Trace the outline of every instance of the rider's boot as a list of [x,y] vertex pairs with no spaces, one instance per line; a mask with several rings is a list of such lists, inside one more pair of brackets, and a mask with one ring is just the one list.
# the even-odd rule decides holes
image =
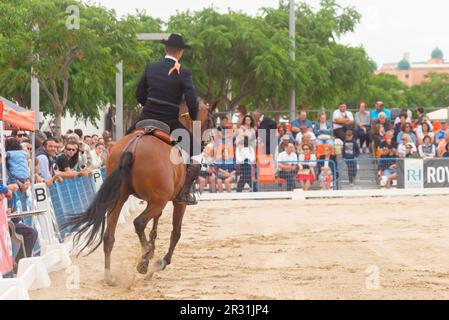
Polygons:
[[201,168],[201,164],[195,163],[197,164],[186,164],[186,176],[183,188],[181,190],[174,201],[179,204],[196,205],[197,201],[194,194],[194,184],[199,175]]

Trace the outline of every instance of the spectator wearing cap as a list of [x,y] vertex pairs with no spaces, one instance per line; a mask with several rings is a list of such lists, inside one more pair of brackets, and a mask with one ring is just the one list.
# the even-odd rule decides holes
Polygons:
[[437,153],[438,157],[442,157],[446,150],[446,147],[449,142],[449,130],[448,128],[445,132],[445,136],[444,140],[440,140],[439,144],[438,142]]
[[282,137],[278,147],[278,154],[279,154],[287,150],[288,145],[291,143],[290,137],[289,135],[286,135],[282,136]]
[[375,108],[371,111],[370,116],[371,120],[374,126],[374,121],[380,118],[380,114],[383,113],[384,113],[387,118],[388,121],[392,120],[391,119],[391,112],[389,109],[385,108],[382,101],[378,101],[377,103],[376,101]]
[[293,137],[296,138],[297,133],[301,133],[304,134],[305,132],[309,132],[313,131],[313,123],[308,119],[307,118],[307,112],[305,111],[300,111],[298,119],[294,120],[291,124],[292,126]]
[[434,158],[436,155],[436,150],[435,146],[432,142],[432,138],[428,135],[427,135],[423,138],[423,142],[418,148],[418,153],[421,158],[425,159]]
[[295,148],[292,143],[288,143],[286,150],[279,154],[277,159],[278,167],[278,176],[282,179],[286,179],[287,183],[287,191],[291,191],[295,189],[295,177],[298,167],[298,158],[295,152]]
[[333,133],[335,137],[339,139],[343,142],[346,136],[346,131],[351,130],[354,128],[355,121],[352,112],[347,111],[347,106],[345,102],[340,102],[338,109],[334,111],[332,121],[333,119]]
[[445,139],[446,131],[447,130],[449,130],[449,124],[447,121],[443,121],[442,123],[441,121],[441,129],[437,131],[435,135],[435,139],[434,139],[436,144],[438,145],[440,142],[440,141]]
[[[371,123],[370,114],[366,110],[366,103],[362,101],[359,105],[359,110],[355,116],[355,122],[357,135],[360,140],[360,148],[366,152],[364,153],[369,153],[370,151],[371,138],[370,134],[371,130]],[[365,149],[362,148],[365,143]]]
[[416,145],[414,144],[409,135],[404,133],[401,137],[401,141],[398,145],[397,151],[399,157],[404,158],[406,154],[406,147],[409,143],[412,147],[412,151],[416,153],[417,151]]
[[332,124],[326,120],[326,115],[323,111],[319,115],[318,121],[315,125],[314,128],[314,133],[317,139],[316,143],[318,144],[316,145],[328,144],[332,145],[334,144],[334,140],[332,138],[333,132],[332,128]]

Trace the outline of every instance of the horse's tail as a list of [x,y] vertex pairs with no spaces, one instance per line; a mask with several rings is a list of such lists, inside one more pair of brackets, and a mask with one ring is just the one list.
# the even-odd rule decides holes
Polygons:
[[[120,190],[124,184],[130,183],[126,177],[130,177],[131,170],[133,162],[133,154],[130,152],[124,152],[121,157],[119,167],[106,177],[101,187],[97,193],[93,201],[85,212],[69,217],[63,228],[68,227],[70,232],[75,232],[74,239],[74,247],[78,244],[83,236],[85,241],[82,245],[80,252],[95,243],[95,247],[87,254],[94,252],[102,243],[106,225],[106,213],[112,212],[118,202]],[[98,235],[100,238],[96,244]]]

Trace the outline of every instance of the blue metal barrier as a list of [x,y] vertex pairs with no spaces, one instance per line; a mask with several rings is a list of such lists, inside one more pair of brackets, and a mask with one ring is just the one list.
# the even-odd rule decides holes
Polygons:
[[[95,187],[92,175],[85,178],[81,177],[73,179],[66,179],[61,182],[57,182],[50,187],[50,195],[58,225],[60,226],[65,223],[68,216],[81,213],[85,211],[95,197]],[[61,237],[63,238],[67,230],[60,228]]]

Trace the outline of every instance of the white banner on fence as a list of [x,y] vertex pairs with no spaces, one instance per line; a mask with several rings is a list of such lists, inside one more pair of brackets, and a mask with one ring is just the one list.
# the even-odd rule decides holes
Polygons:
[[57,235],[58,233],[56,219],[53,208],[51,204],[46,185],[43,183],[35,184],[34,191],[35,189],[35,198],[37,210],[44,210],[47,212],[43,215],[40,215],[33,217],[33,224],[37,227],[39,235],[39,239],[41,246],[44,244],[46,245],[59,243]]
[[101,170],[99,169],[97,169],[92,171],[92,175],[94,180],[96,192],[99,190],[103,182],[102,176],[101,174]]
[[424,163],[422,159],[404,159],[404,189],[420,189],[424,188]]

